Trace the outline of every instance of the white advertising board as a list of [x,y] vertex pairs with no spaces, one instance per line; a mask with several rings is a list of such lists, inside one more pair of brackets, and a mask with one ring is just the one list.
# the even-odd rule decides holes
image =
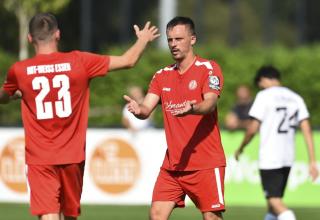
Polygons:
[[[125,204],[149,204],[151,200],[153,186],[163,159],[166,147],[165,136],[163,130],[153,129],[145,130],[141,132],[133,134],[124,129],[88,129],[87,136],[86,161],[82,199],[82,203]],[[23,129],[17,128],[0,128],[0,201],[5,202],[29,202],[28,190],[26,182],[24,158],[24,134]]]

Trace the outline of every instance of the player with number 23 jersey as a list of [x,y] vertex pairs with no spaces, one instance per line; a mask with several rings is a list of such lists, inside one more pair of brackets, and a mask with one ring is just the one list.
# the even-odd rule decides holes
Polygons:
[[77,51],[73,51],[68,53],[56,52],[52,54],[41,54],[29,59],[15,63],[9,70],[6,81],[2,88],[11,96],[16,90],[20,90],[23,94],[21,103],[22,119],[25,127],[26,149],[26,164],[47,164],[45,165],[79,163],[85,159],[85,140],[88,117],[89,95],[89,84],[91,79],[98,76],[104,76],[108,70],[109,60],[108,56]]

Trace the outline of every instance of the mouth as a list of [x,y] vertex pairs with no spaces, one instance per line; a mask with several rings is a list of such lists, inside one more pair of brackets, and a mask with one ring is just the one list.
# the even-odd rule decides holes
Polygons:
[[172,49],[171,52],[173,55],[177,55],[180,51],[177,49]]

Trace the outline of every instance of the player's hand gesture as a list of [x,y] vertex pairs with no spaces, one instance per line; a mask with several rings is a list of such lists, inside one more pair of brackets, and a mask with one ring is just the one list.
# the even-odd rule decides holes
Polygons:
[[188,114],[192,114],[193,112],[193,105],[196,104],[196,100],[194,100],[186,102],[186,106],[185,104],[184,108],[176,110],[174,110],[170,113],[172,113],[172,115],[179,117],[184,116]]
[[141,110],[139,104],[134,100],[128,96],[126,95],[123,96],[123,97],[127,102],[127,107],[128,111],[135,115],[139,115],[141,112]]
[[22,97],[22,92],[20,90],[16,90],[16,91],[10,98],[11,100],[15,100],[23,98]]
[[319,173],[316,162],[312,162],[314,163],[310,163],[309,170],[309,171],[312,181],[314,181],[318,178],[319,174]]
[[158,32],[158,28],[155,26],[151,26],[150,28],[151,23],[149,20],[145,25],[143,29],[139,30],[141,29],[136,25],[134,25],[134,28],[137,38],[146,42],[150,42],[154,40],[155,39],[161,35]]
[[239,161],[239,158],[243,151],[241,148],[238,148],[235,152],[234,156],[237,161]]

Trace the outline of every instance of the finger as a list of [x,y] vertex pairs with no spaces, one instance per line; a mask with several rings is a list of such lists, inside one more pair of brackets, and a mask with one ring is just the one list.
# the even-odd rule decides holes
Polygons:
[[152,26],[149,30],[152,31],[158,28],[156,26]]
[[149,29],[151,22],[150,21],[146,22],[146,23],[144,27],[144,29]]
[[140,30],[138,26],[136,25],[132,26],[134,27],[135,33],[138,33]]
[[151,31],[152,34],[156,34],[158,32],[158,28],[155,29]]
[[153,35],[152,40],[153,40],[159,37],[161,35],[159,34],[155,34],[157,35]]
[[131,102],[132,100],[129,96],[125,95],[123,97],[127,102]]

